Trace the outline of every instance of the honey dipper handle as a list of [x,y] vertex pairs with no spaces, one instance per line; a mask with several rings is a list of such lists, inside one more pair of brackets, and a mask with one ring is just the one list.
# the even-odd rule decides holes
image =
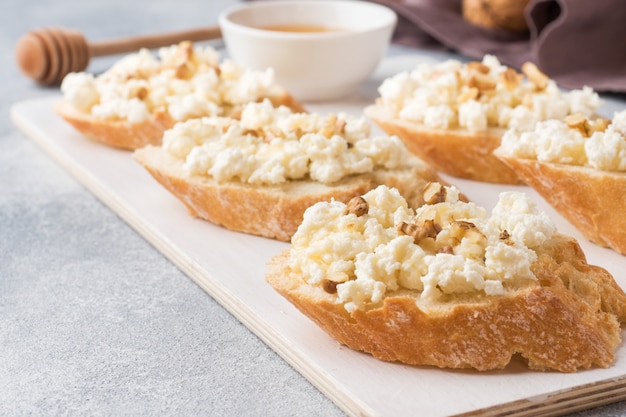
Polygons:
[[175,44],[186,40],[194,42],[208,40],[217,39],[221,37],[221,32],[219,27],[207,27],[209,28],[196,29],[170,33],[140,36],[129,38],[114,39],[105,41],[89,43],[90,57],[111,55],[136,51],[142,48],[152,49]]

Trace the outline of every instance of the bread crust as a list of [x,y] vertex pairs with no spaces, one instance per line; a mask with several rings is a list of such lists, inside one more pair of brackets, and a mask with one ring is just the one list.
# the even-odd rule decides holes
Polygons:
[[532,159],[525,159],[497,153],[499,157],[513,169],[553,207],[589,240],[603,247],[611,248],[621,254],[626,255],[626,217],[623,212],[626,205],[626,173],[602,171],[587,167],[542,162]]
[[388,134],[398,136],[406,145],[410,151],[440,171],[456,177],[485,182],[505,184],[523,184],[523,182],[512,169],[493,154],[494,150],[498,148],[505,130],[500,128],[491,128],[484,132],[473,133],[463,129],[432,129],[420,124],[394,118],[388,110],[377,104],[366,106],[364,111],[366,115]]
[[161,142],[164,131],[174,126],[175,120],[165,112],[155,112],[150,119],[136,123],[122,120],[118,121],[112,120],[98,119],[87,113],[79,111],[66,101],[62,100],[54,105],[55,112],[76,129],[91,140],[119,149],[132,150],[150,144],[157,144]]
[[[55,112],[76,129],[88,138],[112,147],[127,150],[134,150],[149,145],[161,145],[163,135],[166,130],[171,128],[178,122],[165,111],[156,111],[151,118],[141,122],[134,123],[124,120],[110,120],[97,118],[88,113],[80,111],[64,99],[54,105]],[[282,105],[287,106],[295,112],[306,112],[305,106],[295,98],[278,86],[273,93],[268,97],[275,107]],[[236,114],[240,109],[236,107],[230,112]]]
[[361,195],[381,184],[397,188],[414,208],[423,204],[422,190],[427,183],[433,181],[441,181],[435,173],[424,164],[417,164],[409,168],[390,171],[377,171],[373,173],[351,176],[331,185],[327,185],[310,180],[292,181],[272,186],[256,186],[233,181],[220,183],[207,176],[189,176],[183,168],[183,162],[159,147],[147,146],[134,152],[133,157],[162,185],[179,199],[185,205],[192,216],[201,218],[231,230],[257,235],[288,242],[301,223],[304,211],[316,202],[334,200],[345,202],[356,196]]
[[614,353],[621,340],[620,320],[626,319],[626,296],[606,270],[587,264],[576,240],[559,235],[544,247],[532,269],[538,279],[535,284],[506,295],[463,300],[445,305],[429,306],[419,302],[416,293],[406,292],[387,296],[380,307],[348,313],[334,295],[328,294],[320,287],[312,287],[289,269],[289,248],[271,259],[266,279],[270,285],[340,343],[352,349],[366,352],[381,360],[401,362],[414,365],[428,365],[445,368],[472,368],[482,371],[504,368],[516,353],[526,359],[531,369],[570,372],[595,366],[608,367],[615,359]]

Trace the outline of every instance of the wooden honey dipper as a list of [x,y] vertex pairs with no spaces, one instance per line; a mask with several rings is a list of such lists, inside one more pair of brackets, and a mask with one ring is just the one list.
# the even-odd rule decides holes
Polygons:
[[82,71],[86,69],[92,57],[111,55],[115,54],[133,52],[143,48],[151,49],[174,44],[187,40],[193,42],[221,38],[221,32],[219,27],[203,28],[171,33],[124,38],[92,43],[87,42],[86,38],[78,31],[64,28],[47,28],[31,31],[18,40],[16,47],[16,57],[18,65],[24,74],[42,85],[52,85],[59,84],[68,73]]

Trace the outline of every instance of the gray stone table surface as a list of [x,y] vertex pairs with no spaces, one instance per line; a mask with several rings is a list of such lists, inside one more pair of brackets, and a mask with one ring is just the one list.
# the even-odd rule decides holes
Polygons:
[[[158,0],[3,0],[3,11],[0,15],[0,196],[0,416],[184,416],[201,415],[224,416],[340,416],[344,413],[203,291],[122,220],[71,177],[12,124],[9,114],[11,104],[26,99],[58,94],[58,89],[39,87],[20,73],[14,61],[14,47],[20,36],[35,28],[57,26],[80,30],[91,42],[133,35],[167,32],[216,24],[218,12],[236,1]],[[618,403],[575,414],[580,417],[626,415],[626,403]],[[93,59],[88,70],[98,72],[107,68],[115,57]]]

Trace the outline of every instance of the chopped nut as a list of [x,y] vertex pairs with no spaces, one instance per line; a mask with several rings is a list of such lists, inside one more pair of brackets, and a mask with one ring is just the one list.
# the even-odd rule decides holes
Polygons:
[[603,117],[598,117],[590,121],[591,129],[595,132],[604,132],[612,122],[611,120]]
[[472,223],[467,221],[457,220],[452,223],[452,226],[457,229],[453,231],[453,235],[457,237],[459,240],[464,239],[470,239],[470,241],[479,242],[486,238],[478,228]]
[[338,282],[327,279],[322,280],[322,287],[324,291],[330,294],[336,294],[337,292],[337,285],[340,283]]
[[[241,118],[242,110],[242,106],[237,106],[235,107],[226,105],[224,109],[229,109],[224,111],[225,114],[228,114],[229,117],[233,119],[237,119],[237,120]],[[224,134],[228,129],[228,127],[226,127],[222,129]]]
[[442,229],[440,225],[439,225],[433,220],[426,220],[423,225],[422,229],[424,232],[425,237],[435,238]]
[[579,113],[575,113],[567,116],[564,118],[564,122],[566,123],[568,127],[578,130],[585,137],[590,137],[592,132],[591,131],[591,127],[587,119],[583,114]]
[[435,182],[429,182],[425,187],[423,193],[423,197],[426,204],[434,204],[444,202],[446,201],[446,196],[447,192],[445,187],[439,183]]
[[548,83],[549,78],[542,72],[539,69],[533,62],[527,62],[522,65],[522,71],[526,76],[535,86],[538,90],[542,90],[546,88]]
[[221,69],[219,65],[215,65],[214,67],[213,65],[213,68],[215,72],[218,77],[221,75]]
[[337,120],[335,127],[336,131],[343,134],[344,132],[345,134],[345,128],[347,124],[346,120],[340,119],[342,120]]
[[347,210],[349,214],[354,214],[358,217],[368,213],[369,207],[368,203],[364,198],[360,196],[356,196],[351,199],[347,204]]
[[459,103],[463,103],[470,100],[475,100],[479,95],[479,91],[477,88],[473,87],[469,88],[464,91],[459,95],[457,100]]
[[130,91],[130,98],[138,98],[139,100],[143,100],[148,96],[149,92],[149,90],[144,86],[139,86]]
[[270,126],[266,131],[262,131],[261,135],[263,136],[263,140],[268,143],[275,139],[283,138],[284,136],[283,132],[281,130],[274,126]]
[[338,121],[338,120],[336,116],[337,115],[331,114],[327,117],[325,125],[321,130],[322,131],[318,132],[327,138],[331,138],[335,133],[337,133],[336,129]]
[[404,222],[404,221],[399,223],[396,227],[396,228],[398,232],[407,235],[412,235],[417,228],[417,225],[410,223]]
[[511,90],[518,86],[521,82],[524,76],[511,68],[507,68],[507,69],[499,75],[502,81],[504,86],[509,90]]
[[251,129],[246,129],[242,131],[242,135],[251,135],[257,137],[259,136],[259,132],[257,130]]
[[189,63],[182,63],[177,66],[175,70],[175,77],[179,79],[187,80],[191,78],[193,75],[194,71],[192,67]]
[[[335,272],[330,274],[324,279],[323,279],[321,284],[323,289],[328,293],[333,294],[337,293],[337,285],[348,281],[351,279],[346,273],[342,272]],[[353,279],[356,277],[351,278]]]
[[475,71],[482,74],[487,74],[490,72],[490,68],[486,65],[480,62],[476,61],[472,61],[467,63],[467,66],[470,71]]
[[452,246],[446,245],[437,250],[436,254],[437,253],[454,254],[454,249]]
[[467,221],[457,220],[459,221],[455,221],[455,224],[459,226],[461,229],[466,230],[478,230],[476,226],[472,223]]
[[149,90],[145,87],[141,87],[137,92],[137,98],[141,100],[143,100],[148,96],[149,92]]
[[442,229],[434,220],[425,220],[422,224],[417,224],[402,222],[397,225],[397,229],[400,233],[414,237],[414,242],[417,243],[425,238],[435,238]]
[[130,72],[126,74],[126,80],[139,79],[148,79],[150,76],[149,71],[146,70],[141,68],[138,68],[133,70],[133,72]]
[[499,240],[504,242],[505,244],[509,245],[513,245],[513,243],[511,239],[510,240],[510,235],[508,231],[507,230],[503,230],[499,235]]
[[481,93],[490,90],[494,90],[496,87],[496,81],[490,77],[481,73],[472,74],[468,80],[468,86],[470,87],[477,88]]
[[305,133],[300,127],[296,127],[290,132],[293,133],[297,138],[301,138]]
[[176,60],[178,64],[190,61],[193,55],[193,45],[191,41],[181,41],[176,52]]
[[189,79],[193,76],[194,70],[192,63],[193,51],[193,44],[189,41],[182,41],[179,45],[177,49],[174,64],[175,74],[176,78],[183,79]]

